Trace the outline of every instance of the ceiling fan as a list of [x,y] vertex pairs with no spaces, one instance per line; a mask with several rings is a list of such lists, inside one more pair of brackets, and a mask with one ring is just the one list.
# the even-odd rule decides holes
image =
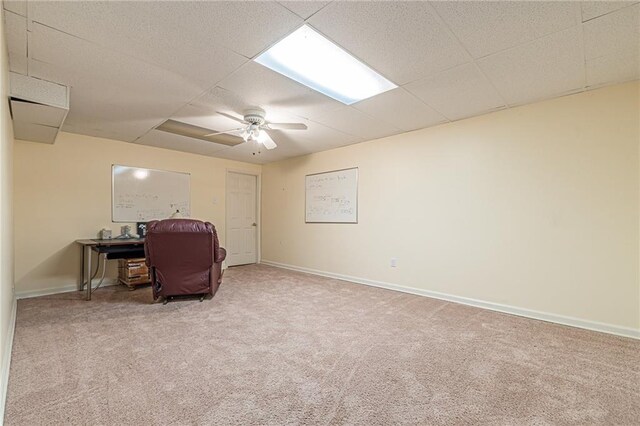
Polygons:
[[206,137],[224,134],[230,134],[237,135],[243,138],[245,142],[252,141],[263,144],[268,149],[273,149],[278,147],[269,134],[270,130],[306,130],[307,126],[302,123],[273,123],[265,120],[265,111],[260,108],[253,108],[245,111],[242,119],[238,117],[222,112],[217,113],[244,125],[241,127],[225,131],[212,133],[203,136]]

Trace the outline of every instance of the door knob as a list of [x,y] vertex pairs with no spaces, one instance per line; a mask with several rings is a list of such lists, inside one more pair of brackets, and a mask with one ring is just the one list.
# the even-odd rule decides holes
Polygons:
[[255,226],[253,227],[257,226],[257,223],[253,222],[255,223],[252,223],[252,226]]

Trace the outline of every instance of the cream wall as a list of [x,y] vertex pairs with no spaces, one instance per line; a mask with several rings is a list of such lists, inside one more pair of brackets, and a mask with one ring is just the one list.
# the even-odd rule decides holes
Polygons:
[[[265,165],[262,177],[262,259],[276,263],[461,297],[623,328],[635,336],[640,328],[639,241],[639,84],[634,82],[511,109],[440,126]],[[304,224],[304,175],[349,167],[359,167],[359,224]],[[390,268],[391,257],[398,257],[398,267]]]
[[[115,236],[119,234],[121,223],[111,223],[111,164],[119,164],[191,173],[191,205],[192,217],[212,222],[218,230],[223,246],[225,230],[225,177],[227,168],[255,173],[260,173],[261,166],[122,142],[61,132],[53,145],[21,141],[15,141],[15,257],[16,291],[19,295],[40,293],[72,288],[78,284],[81,250],[73,241],[83,238],[95,238],[100,230],[105,227],[112,229]],[[115,263],[112,263],[108,276],[115,277]]]
[[9,92],[8,85],[8,59],[4,29],[4,12],[0,12],[0,131],[0,363],[0,420],[4,412],[4,407],[9,364],[13,322],[12,317],[14,302],[13,248],[12,193],[13,134],[8,101]]

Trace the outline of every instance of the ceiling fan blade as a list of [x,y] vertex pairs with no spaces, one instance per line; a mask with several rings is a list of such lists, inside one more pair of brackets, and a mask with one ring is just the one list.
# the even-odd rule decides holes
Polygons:
[[307,126],[305,124],[301,123],[267,123],[268,127],[272,129],[294,130],[306,130]]
[[267,130],[262,130],[260,133],[259,138],[259,142],[261,142],[266,148],[270,150],[276,148],[277,146],[269,134]]
[[217,111],[216,113],[243,124],[249,124],[242,118],[240,118],[223,112]]
[[225,131],[211,133],[204,135],[203,136],[203,137],[207,137],[212,136],[223,134],[229,134],[239,132],[245,129],[243,128],[236,128],[238,129],[233,129]]

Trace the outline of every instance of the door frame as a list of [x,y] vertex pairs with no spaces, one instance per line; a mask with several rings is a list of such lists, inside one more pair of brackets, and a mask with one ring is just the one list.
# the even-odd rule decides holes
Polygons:
[[[228,243],[229,232],[228,228],[229,224],[228,215],[229,200],[228,193],[228,175],[231,173],[247,175],[256,177],[256,222],[257,226],[256,239],[256,264],[261,263],[261,172],[256,172],[239,169],[230,168],[226,168],[225,177],[225,244]],[[224,267],[228,267],[226,263]]]

